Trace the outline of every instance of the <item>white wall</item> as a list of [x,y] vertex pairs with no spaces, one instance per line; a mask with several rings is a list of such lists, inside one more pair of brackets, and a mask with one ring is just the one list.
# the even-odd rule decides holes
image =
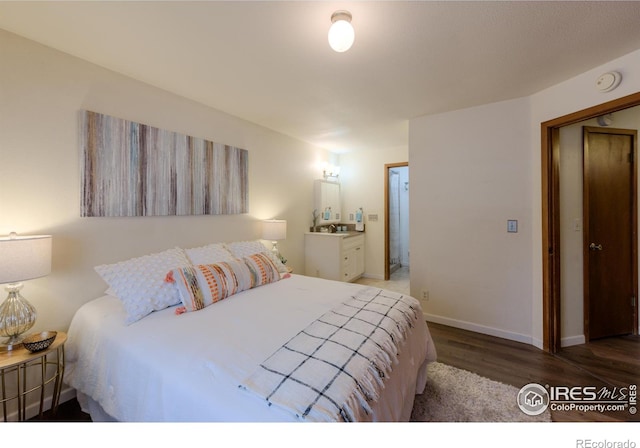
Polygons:
[[582,125],[575,125],[568,127],[562,128],[560,132],[560,189],[561,267],[561,326],[562,330],[561,339],[561,345],[569,345],[573,342],[584,343],[583,320],[583,257],[582,246],[583,231],[582,182]]
[[[93,269],[95,265],[119,261],[176,246],[191,247],[213,242],[260,238],[260,219],[279,218],[288,220],[288,239],[278,244],[291,265],[298,270],[304,270],[303,234],[310,224],[313,207],[313,179],[321,176],[320,162],[329,158],[329,154],[321,149],[244,121],[6,32],[0,31],[0,222],[0,236],[15,231],[21,234],[53,234],[53,273],[47,277],[26,282],[22,294],[37,307],[39,317],[33,331],[46,329],[66,330],[75,311],[84,303],[100,295],[107,287]],[[247,149],[249,153],[249,213],[244,215],[120,218],[80,218],[80,153],[78,137],[78,114],[81,109],[87,109],[206,139]]]
[[[430,300],[422,303],[429,318],[456,326],[527,342],[542,348],[542,274],[541,157],[540,124],[546,121],[640,91],[640,49],[529,97],[413,119],[409,125],[409,160],[412,174],[411,219],[411,292],[419,298],[423,290],[430,290]],[[622,84],[612,92],[602,93],[595,89],[595,81],[601,74],[615,69],[623,75]],[[506,234],[506,219],[519,219],[519,233]]]
[[410,257],[409,236],[410,232],[409,213],[410,196],[409,181],[409,167],[400,167],[396,169],[400,174],[400,250],[401,266],[410,266]]
[[[412,173],[410,215],[411,275],[411,294],[422,299],[424,290],[429,292],[429,300],[421,303],[429,320],[527,342],[531,331],[530,297],[531,291],[531,212],[527,202],[531,194],[529,141],[530,135],[528,115],[529,101],[525,98],[415,119],[410,122],[409,147],[409,160]],[[518,219],[519,233],[507,233],[507,219]]]
[[349,222],[349,213],[353,213],[362,206],[366,218],[372,214],[378,215],[378,221],[371,221],[365,218],[365,249],[366,253],[365,276],[371,278],[384,279],[385,266],[384,247],[384,200],[385,164],[408,162],[408,153],[406,147],[372,149],[365,152],[357,152],[341,154],[338,161],[341,168],[340,178],[342,195],[342,212],[346,222]]

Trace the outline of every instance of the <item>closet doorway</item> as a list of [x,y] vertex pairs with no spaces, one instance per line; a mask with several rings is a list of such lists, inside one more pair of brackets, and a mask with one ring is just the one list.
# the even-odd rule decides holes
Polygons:
[[390,280],[393,273],[408,278],[410,264],[409,259],[409,171],[408,162],[397,163],[385,165],[385,280]]
[[[543,313],[543,348],[552,353],[558,353],[561,348],[562,327],[567,323],[562,311],[563,303],[563,288],[561,278],[568,269],[562,267],[561,251],[561,246],[573,231],[565,225],[562,241],[561,237],[560,172],[561,163],[560,132],[562,128],[635,107],[640,105],[640,92],[545,122],[541,124],[542,148],[541,158],[542,164],[542,233]],[[634,258],[632,270],[634,274],[633,295],[629,299],[633,305],[633,335],[638,335],[637,280],[638,276],[637,263],[637,245],[633,243]],[[590,254],[590,241],[584,243],[584,254]],[[637,219],[634,212],[634,224],[632,228],[637,229]],[[636,164],[635,159],[629,163]],[[576,231],[575,222],[572,227]],[[637,184],[634,179],[634,189]],[[588,341],[589,336],[585,335]]]

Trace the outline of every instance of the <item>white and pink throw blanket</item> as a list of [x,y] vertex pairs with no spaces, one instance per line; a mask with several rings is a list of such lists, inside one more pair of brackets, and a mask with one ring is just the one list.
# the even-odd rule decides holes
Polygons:
[[258,368],[240,387],[253,392],[265,400],[269,406],[277,406],[289,411],[301,420],[310,421],[371,421],[372,415],[370,404],[377,400],[399,357],[399,348],[418,319],[422,317],[418,301],[412,297],[375,288],[364,288],[340,305],[323,315],[287,342],[261,364]]

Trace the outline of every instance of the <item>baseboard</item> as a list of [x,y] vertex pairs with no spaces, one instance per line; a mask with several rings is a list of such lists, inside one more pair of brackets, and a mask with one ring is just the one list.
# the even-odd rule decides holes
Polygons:
[[544,345],[543,341],[537,338],[532,337],[532,345],[541,350],[544,350]]
[[373,279],[380,280],[384,280],[384,276],[383,276],[372,274],[365,273],[360,277]]
[[76,391],[75,389],[70,387],[71,386],[67,386],[61,390],[61,393],[59,403],[61,404],[71,400],[75,398],[76,396]]
[[571,346],[584,344],[586,343],[586,339],[584,335],[576,335],[578,336],[573,336],[561,338],[561,347],[567,347]]
[[423,313],[427,322],[432,322],[452,327],[501,338],[533,345],[533,340],[532,336],[481,325],[474,323],[450,318],[426,313]]
[[[66,385],[61,391],[59,400],[59,404],[72,400],[76,397],[76,390]],[[39,408],[40,404],[39,400],[36,400],[26,406],[25,412],[27,421],[28,420],[35,417],[39,414]],[[8,412],[6,417],[8,421],[18,421],[18,410],[16,409],[11,412]],[[52,398],[50,395],[46,398],[45,396],[43,408],[46,411],[51,408]],[[32,396],[38,396],[36,393]]]

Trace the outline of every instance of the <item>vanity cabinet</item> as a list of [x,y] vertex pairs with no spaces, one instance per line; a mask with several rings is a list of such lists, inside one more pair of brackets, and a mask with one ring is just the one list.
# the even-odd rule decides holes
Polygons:
[[362,276],[365,269],[364,234],[351,232],[346,234],[332,233],[305,233],[305,275],[327,279],[350,282],[355,280]]
[[318,225],[322,225],[339,223],[341,219],[340,185],[338,182],[334,182],[323,180],[316,180],[314,185],[315,193],[315,207],[319,215]]

